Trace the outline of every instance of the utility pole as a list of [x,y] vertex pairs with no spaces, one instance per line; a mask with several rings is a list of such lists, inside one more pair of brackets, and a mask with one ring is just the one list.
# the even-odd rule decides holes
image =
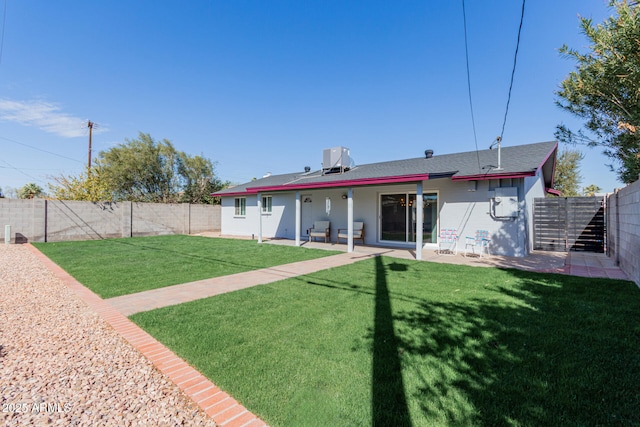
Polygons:
[[91,167],[92,147],[92,130],[94,126],[94,124],[92,121],[88,120],[87,125],[89,129],[89,135],[88,156],[88,169],[89,171]]

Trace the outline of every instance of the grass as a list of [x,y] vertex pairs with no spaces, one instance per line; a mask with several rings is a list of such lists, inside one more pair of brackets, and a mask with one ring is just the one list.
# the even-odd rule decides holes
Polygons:
[[139,314],[131,318],[272,426],[441,426],[636,425],[640,424],[640,324],[640,290],[631,282],[428,263],[379,257],[305,276]]
[[332,255],[340,252],[272,245],[258,245],[256,241],[244,240],[211,238],[181,235],[162,236],[86,241],[47,243],[33,243],[37,248],[80,282],[103,298],[107,298],[199,280]]

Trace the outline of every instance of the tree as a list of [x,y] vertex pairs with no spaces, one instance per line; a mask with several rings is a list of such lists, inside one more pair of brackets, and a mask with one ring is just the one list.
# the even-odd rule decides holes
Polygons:
[[113,195],[108,186],[106,181],[102,176],[102,170],[95,166],[76,177],[63,175],[52,178],[57,184],[49,184],[49,189],[53,198],[64,200],[76,200],[96,202],[104,202],[113,200]]
[[593,25],[592,20],[587,18],[580,18],[582,30],[590,42],[589,52],[581,53],[565,45],[559,50],[564,57],[577,61],[576,68],[561,84],[561,89],[555,93],[559,98],[556,102],[558,106],[580,118],[586,120],[584,128],[574,132],[563,125],[558,126],[556,136],[560,141],[603,147],[605,155],[612,159],[611,169],[615,171],[622,182],[629,183],[637,180],[640,173],[640,92],[640,12],[636,3],[623,0],[611,0],[608,7],[615,8],[615,14],[599,25]]
[[18,191],[18,197],[21,199],[31,199],[43,196],[44,195],[44,191],[41,187],[34,183],[28,183],[21,187]]
[[173,203],[178,202],[203,203],[216,203],[209,195],[225,186],[215,175],[212,160],[199,156],[192,157],[183,152],[177,150],[169,140],[156,141],[149,134],[139,133],[138,138],[99,153],[95,167],[100,170],[100,175],[115,200]]
[[598,186],[594,184],[592,184],[588,186],[583,188],[583,195],[586,196],[591,197],[596,196],[594,195],[602,190],[603,189]]
[[202,156],[190,156],[183,152],[176,150],[171,142],[165,139],[159,142],[155,140],[148,134],[140,133],[138,139],[131,140],[105,151],[100,152],[92,168],[76,177],[63,175],[53,178],[56,183],[49,186],[53,196],[59,199],[73,200],[102,201],[123,201],[175,203],[180,202],[213,204],[220,203],[219,198],[212,198],[210,194],[228,186],[229,182],[222,182],[216,177],[213,163]]
[[216,204],[220,202],[218,199],[211,197],[211,193],[213,193],[229,186],[229,182],[223,182],[216,177],[214,173],[214,168],[211,161],[201,156],[190,157],[180,152],[178,168],[178,172],[184,181],[182,200],[187,202],[194,203]]
[[564,197],[574,197],[579,195],[579,184],[582,179],[579,164],[584,156],[580,151],[566,149],[561,152],[557,159],[554,180],[554,188],[560,191]]

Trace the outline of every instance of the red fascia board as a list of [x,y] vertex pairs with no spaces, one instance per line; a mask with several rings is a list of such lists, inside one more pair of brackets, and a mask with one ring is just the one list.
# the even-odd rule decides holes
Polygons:
[[343,180],[327,182],[299,183],[272,186],[256,187],[251,187],[247,188],[246,193],[251,193],[281,191],[328,188],[359,186],[372,185],[391,184],[424,181],[429,179],[429,174],[411,174],[413,175],[393,176],[387,177],[367,178],[352,180]]
[[558,143],[556,142],[554,147],[547,155],[541,163],[538,168],[539,171],[544,165],[553,153],[557,150],[558,146]]
[[554,189],[550,188],[547,188],[546,191],[548,193],[557,196],[561,197],[562,196],[562,192],[559,190]]
[[463,176],[455,177],[457,176],[451,177],[452,181],[476,181],[496,179],[522,178],[531,176],[535,176],[536,171],[529,172],[510,173],[502,174],[487,174],[471,175]]
[[245,191],[238,191],[240,192],[236,192],[216,193],[211,193],[210,196],[213,197],[218,197],[237,196],[243,196],[247,194],[247,192]]
[[[557,141],[554,147],[548,154],[542,162],[538,169],[539,170],[542,168],[549,158],[555,151],[556,153],[558,148],[558,144]],[[553,171],[550,178],[550,183],[551,187],[553,187],[555,179],[555,170],[556,166],[557,158],[555,155],[553,161],[554,163],[552,169]]]

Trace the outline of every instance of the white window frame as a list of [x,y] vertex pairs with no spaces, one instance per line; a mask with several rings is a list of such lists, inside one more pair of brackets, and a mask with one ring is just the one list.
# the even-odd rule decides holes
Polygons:
[[234,216],[237,217],[245,217],[246,215],[246,197],[236,197],[234,200]]
[[271,214],[272,212],[272,196],[270,195],[265,195],[263,196],[262,197],[262,214]]

